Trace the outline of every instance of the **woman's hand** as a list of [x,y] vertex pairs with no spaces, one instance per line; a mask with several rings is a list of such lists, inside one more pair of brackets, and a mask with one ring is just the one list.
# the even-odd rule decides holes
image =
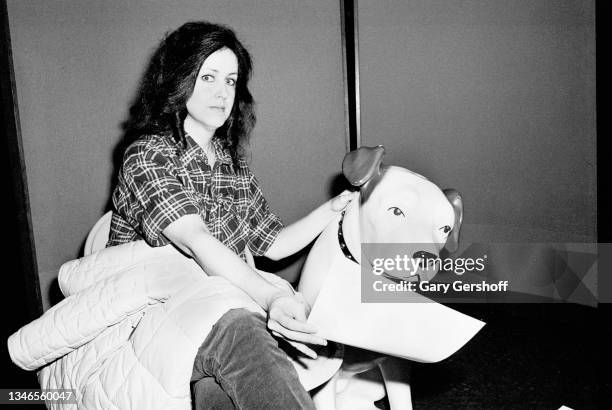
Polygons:
[[330,200],[330,206],[331,210],[335,212],[339,212],[345,209],[348,204],[355,198],[358,196],[358,191],[353,191],[345,190],[340,194]]
[[314,334],[318,331],[313,325],[306,323],[307,318],[310,308],[303,296],[299,293],[291,294],[284,292],[279,292],[270,298],[268,305],[268,327],[275,336],[284,338],[299,351],[316,360],[317,355],[315,351],[304,344],[311,344],[326,345],[328,341]]

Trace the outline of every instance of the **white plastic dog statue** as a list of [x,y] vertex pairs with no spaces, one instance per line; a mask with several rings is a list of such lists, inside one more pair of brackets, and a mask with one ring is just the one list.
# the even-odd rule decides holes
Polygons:
[[[381,321],[410,320],[407,316],[414,314],[417,329],[424,329],[408,336],[419,348],[404,355],[414,360],[432,362],[441,360],[454,352],[472,337],[485,324],[434,302],[419,304],[393,303],[362,304],[359,299],[360,264],[373,262],[361,260],[361,243],[400,243],[415,247],[404,251],[414,258],[424,261],[436,258],[444,246],[452,253],[457,249],[463,210],[461,195],[453,190],[443,191],[427,179],[404,168],[382,165],[384,146],[360,148],[347,154],[342,164],[343,174],[352,185],[359,188],[359,197],[351,202],[341,216],[327,227],[317,240],[310,252],[303,270],[298,288],[313,308],[309,320],[321,312],[315,314],[317,297],[324,298],[322,288],[336,286],[335,290],[326,289],[327,295],[331,292],[332,308],[327,306],[324,316],[336,324],[319,333],[324,337],[345,344],[343,365],[337,374],[313,396],[319,409],[340,409],[375,408],[373,402],[384,397],[385,391],[392,410],[412,408],[411,392],[408,377],[409,361],[374,352],[389,353],[385,346],[378,346],[375,341],[394,336],[377,334]],[[420,268],[405,280],[430,280],[438,271]],[[427,317],[429,309],[437,309],[461,318],[446,316],[440,328],[433,329],[439,321]],[[349,279],[341,286],[331,284],[328,277],[350,269]],[[404,317],[394,316],[377,319],[376,305],[387,305],[382,308],[402,316],[410,309]],[[459,332],[454,347],[447,351],[439,345]],[[351,307],[343,308],[341,299],[349,299],[350,288],[356,288]],[[468,330],[453,328],[453,323],[467,323]],[[337,328],[356,337],[335,336]],[[376,371],[376,366],[381,370],[382,381]],[[378,380],[372,380],[372,375],[377,375]],[[364,377],[367,370],[370,377]]]

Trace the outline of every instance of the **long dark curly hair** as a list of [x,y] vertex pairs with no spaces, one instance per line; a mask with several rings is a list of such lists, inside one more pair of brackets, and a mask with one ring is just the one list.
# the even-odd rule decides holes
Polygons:
[[170,132],[179,146],[185,147],[184,120],[187,114],[186,104],[192,93],[201,66],[212,53],[225,47],[233,51],[238,61],[238,73],[234,104],[229,117],[223,125],[216,130],[214,137],[219,139],[230,154],[234,163],[237,164],[256,121],[254,110],[254,100],[247,86],[252,70],[252,61],[248,52],[231,29],[225,26],[206,22],[188,22],[165,36],[153,55],[140,85],[138,95],[130,109],[129,119],[124,123],[126,145],[144,135],[152,135]]

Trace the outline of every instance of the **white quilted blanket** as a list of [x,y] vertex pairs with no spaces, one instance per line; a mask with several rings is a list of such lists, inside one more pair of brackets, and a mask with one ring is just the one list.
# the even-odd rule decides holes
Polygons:
[[223,278],[206,276],[194,261],[184,256],[171,246],[152,248],[141,241],[105,249],[89,256],[62,265],[58,278],[65,299],[36,320],[25,326],[9,338],[8,343],[12,361],[26,370],[37,370],[41,388],[75,388],[79,408],[159,409],[190,408],[189,382],[194,358],[200,345],[215,322],[230,308],[243,308],[264,313],[246,294]]

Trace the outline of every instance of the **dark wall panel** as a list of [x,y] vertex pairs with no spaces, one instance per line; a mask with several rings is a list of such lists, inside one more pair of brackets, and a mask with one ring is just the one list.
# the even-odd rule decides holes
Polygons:
[[429,177],[444,187],[455,187],[464,194],[466,205],[466,233],[471,240],[595,241],[596,235],[595,17],[593,1],[550,0],[524,1],[387,0],[374,2],[359,2],[362,135],[362,143],[372,145],[382,143],[388,148],[387,162],[404,165]]

